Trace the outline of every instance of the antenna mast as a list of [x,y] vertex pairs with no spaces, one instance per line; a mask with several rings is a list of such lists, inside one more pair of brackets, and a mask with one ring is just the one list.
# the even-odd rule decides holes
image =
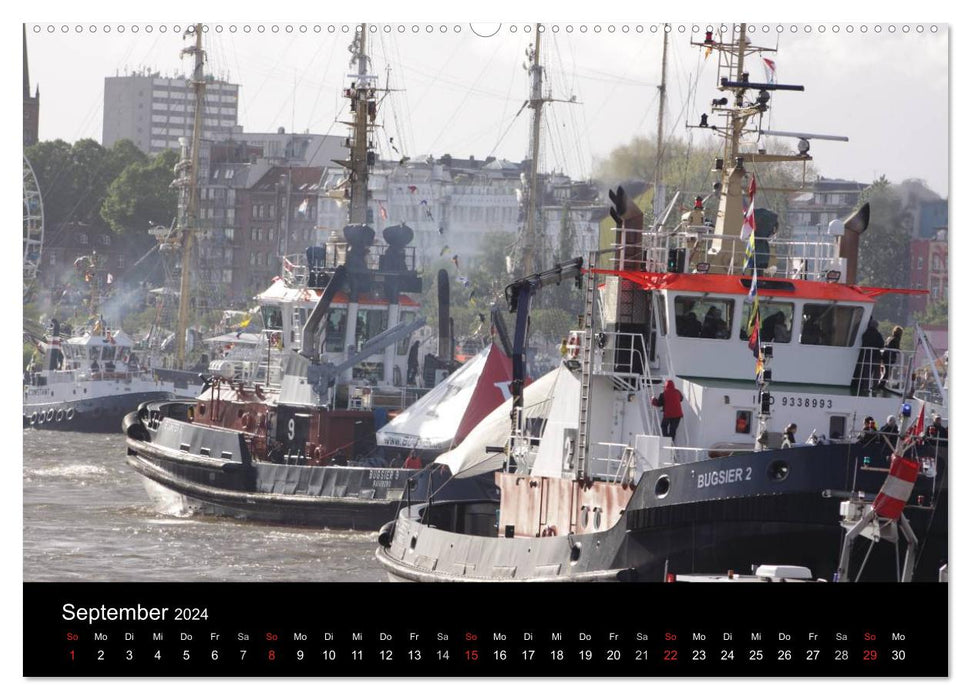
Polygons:
[[349,209],[348,224],[367,225],[368,167],[375,160],[370,148],[369,136],[370,126],[376,118],[376,90],[374,84],[377,76],[368,75],[368,57],[366,53],[367,24],[361,23],[350,48],[352,55],[350,66],[357,69],[356,73],[348,76],[354,79],[344,95],[351,99],[351,109],[354,116],[353,121],[347,122],[352,130],[349,159],[339,162],[349,170]]
[[182,263],[178,323],[176,334],[176,366],[183,370],[185,366],[185,350],[189,305],[191,269],[191,256],[197,222],[198,193],[197,184],[197,176],[199,149],[203,124],[204,96],[206,84],[204,71],[205,53],[202,49],[202,23],[194,24],[195,45],[184,48],[181,55],[195,55],[195,66],[192,81],[195,92],[195,110],[191,146],[187,159],[183,142],[182,158],[176,166],[177,179],[174,184],[180,187],[180,203],[178,215],[178,230],[182,246]]

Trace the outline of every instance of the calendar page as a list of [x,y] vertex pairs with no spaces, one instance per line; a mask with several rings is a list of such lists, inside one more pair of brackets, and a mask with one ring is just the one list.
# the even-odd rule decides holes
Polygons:
[[617,20],[477,22],[372,16],[369,21],[23,22],[23,675],[27,677],[384,677],[817,678],[949,676],[949,25],[930,22],[652,22],[631,8]]

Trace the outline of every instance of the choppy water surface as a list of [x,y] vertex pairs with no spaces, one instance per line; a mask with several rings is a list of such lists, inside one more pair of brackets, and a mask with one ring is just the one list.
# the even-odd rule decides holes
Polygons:
[[25,430],[23,463],[24,581],[379,581],[385,578],[374,558],[377,533],[319,530],[260,525],[234,519],[162,514],[157,511],[142,486],[141,478],[126,466],[124,436],[45,432]]

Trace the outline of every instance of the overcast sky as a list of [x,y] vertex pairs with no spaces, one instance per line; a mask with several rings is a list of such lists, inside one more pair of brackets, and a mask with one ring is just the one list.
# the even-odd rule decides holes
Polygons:
[[[948,25],[893,25],[865,25],[803,23],[783,25],[755,23],[754,43],[774,48],[778,82],[805,85],[805,93],[775,93],[771,118],[772,129],[848,136],[849,143],[816,141],[811,149],[817,171],[827,177],[869,181],[882,174],[894,181],[918,177],[944,197],[948,190]],[[378,136],[383,156],[394,156],[386,144],[390,136],[406,155],[494,156],[519,161],[528,151],[529,109],[515,117],[527,95],[526,50],[532,39],[526,24],[410,23],[377,24],[370,45],[374,71],[398,90],[381,106],[384,132]],[[555,23],[541,38],[541,55],[553,99],[576,98],[577,104],[552,104],[544,121],[542,167],[590,177],[594,161],[637,135],[653,136],[656,129],[662,43],[659,24],[631,22]],[[334,122],[345,102],[338,95],[348,72],[350,25],[293,21],[212,23],[204,41],[211,72],[241,85],[239,121],[247,131],[289,130],[344,134],[344,127]],[[40,138],[72,141],[87,137],[101,140],[104,78],[144,67],[172,75],[189,72],[189,62],[178,57],[185,42],[173,24],[141,23],[98,22],[95,31],[86,23],[28,23],[30,81],[41,89]],[[686,131],[716,96],[716,54],[707,59],[689,41],[702,39],[703,24],[672,24],[669,47],[668,97],[665,121],[667,135],[700,139],[701,131]],[[761,66],[752,60],[752,80],[765,78]]]

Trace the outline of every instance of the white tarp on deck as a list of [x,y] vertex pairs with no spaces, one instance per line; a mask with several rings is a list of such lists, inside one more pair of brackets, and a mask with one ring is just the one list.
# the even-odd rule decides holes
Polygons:
[[[448,466],[453,475],[465,477],[500,469],[505,458],[503,453],[486,453],[486,447],[500,447],[505,446],[511,427],[510,413],[512,409],[512,398],[496,408],[475,427],[458,447],[439,456],[435,462]],[[556,369],[548,373],[525,388],[524,393],[524,416],[526,418],[548,418],[554,393],[578,381],[563,364]]]
[[436,450],[446,450],[462,440],[477,423],[509,395],[508,384],[511,378],[511,362],[496,345],[490,344],[377,432],[376,441],[379,446]]

